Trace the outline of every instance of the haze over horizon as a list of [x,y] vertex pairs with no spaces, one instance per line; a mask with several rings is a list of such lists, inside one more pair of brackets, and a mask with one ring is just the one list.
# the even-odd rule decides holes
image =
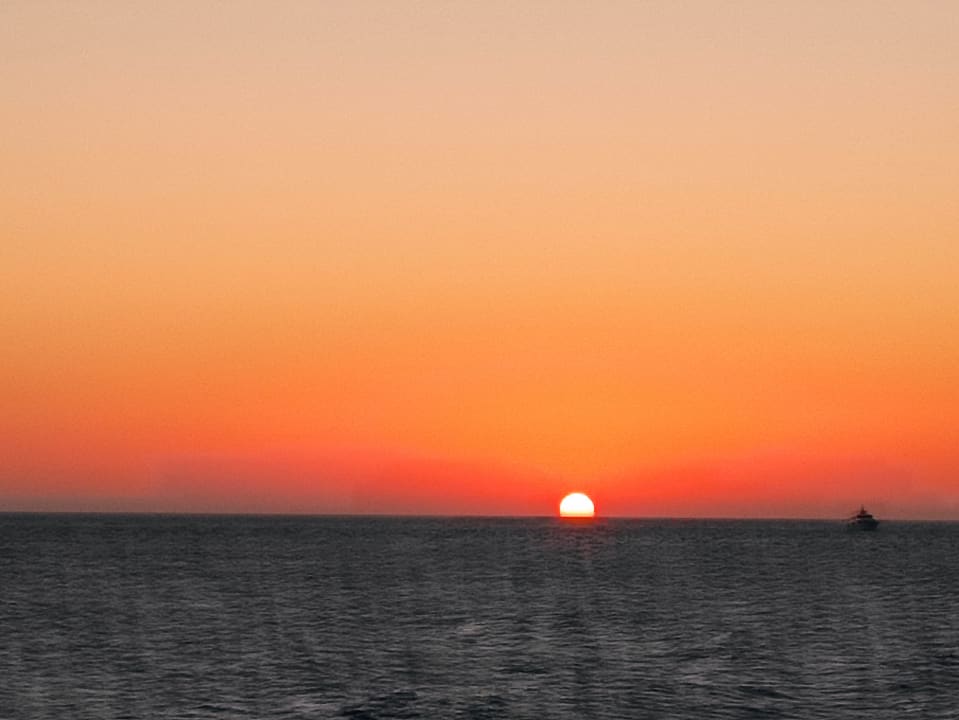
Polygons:
[[0,510],[546,515],[572,489],[587,492],[603,516],[795,517],[840,518],[863,503],[881,518],[959,519],[959,13],[946,2],[761,3],[357,3],[7,3],[0,7],[0,418]]

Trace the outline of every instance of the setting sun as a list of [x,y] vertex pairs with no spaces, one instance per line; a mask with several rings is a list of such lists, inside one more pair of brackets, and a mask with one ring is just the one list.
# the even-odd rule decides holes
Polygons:
[[576,492],[565,496],[562,500],[559,508],[561,517],[593,517],[595,513],[594,505],[591,499],[585,494]]

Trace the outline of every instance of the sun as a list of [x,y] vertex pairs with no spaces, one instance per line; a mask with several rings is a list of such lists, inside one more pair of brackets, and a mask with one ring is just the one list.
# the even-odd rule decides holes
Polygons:
[[560,503],[559,510],[561,517],[580,518],[589,518],[594,517],[595,513],[594,505],[591,499],[583,493],[575,492],[564,497]]

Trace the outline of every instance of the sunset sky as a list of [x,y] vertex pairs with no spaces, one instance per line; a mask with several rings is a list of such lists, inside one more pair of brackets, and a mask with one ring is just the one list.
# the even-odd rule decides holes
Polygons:
[[546,515],[572,489],[587,492],[606,516],[841,517],[863,503],[880,517],[959,519],[959,13],[954,2],[258,2],[72,3],[8,0],[0,12],[0,510],[92,510]]

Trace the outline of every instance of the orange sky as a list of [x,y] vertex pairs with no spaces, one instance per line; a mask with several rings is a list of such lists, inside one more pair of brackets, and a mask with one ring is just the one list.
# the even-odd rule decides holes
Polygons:
[[863,502],[886,517],[959,518],[959,18],[952,3],[442,3],[56,3],[4,2],[0,15],[0,509],[52,509],[549,514],[570,489],[591,493],[599,514],[834,517]]

